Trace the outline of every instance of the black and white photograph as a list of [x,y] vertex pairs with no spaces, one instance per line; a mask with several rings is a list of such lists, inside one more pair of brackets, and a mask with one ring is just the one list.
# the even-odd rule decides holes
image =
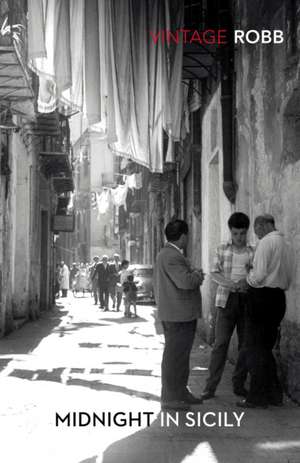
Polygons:
[[300,463],[300,0],[0,0],[0,461],[6,463]]

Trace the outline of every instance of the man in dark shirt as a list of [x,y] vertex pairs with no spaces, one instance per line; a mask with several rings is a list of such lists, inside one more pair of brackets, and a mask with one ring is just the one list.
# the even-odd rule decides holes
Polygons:
[[108,263],[108,257],[105,255],[103,255],[102,260],[96,267],[94,278],[97,278],[99,291],[100,304],[100,308],[104,308],[104,312],[109,310],[109,289],[111,272]]

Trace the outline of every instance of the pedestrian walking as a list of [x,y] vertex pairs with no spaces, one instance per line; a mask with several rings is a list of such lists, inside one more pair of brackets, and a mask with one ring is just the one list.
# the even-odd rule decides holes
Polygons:
[[283,234],[276,230],[273,216],[266,214],[256,217],[254,224],[254,230],[259,240],[254,258],[253,267],[244,282],[244,288],[248,290],[247,294],[248,300],[246,315],[246,328],[244,345],[239,355],[246,359],[250,375],[250,388],[245,400],[237,403],[238,406],[245,408],[266,407],[270,405],[282,405],[283,397],[283,391],[277,373],[276,362],[272,352],[278,336],[280,324],[285,314],[286,306],[285,292],[291,283],[292,269],[292,261],[289,249],[284,239]]
[[85,264],[81,262],[79,269],[79,270],[76,275],[76,284],[75,289],[76,293],[81,291],[83,295],[87,292],[89,291],[89,281],[88,277],[89,277],[88,269],[87,269]]
[[60,278],[60,288],[62,292],[62,297],[67,297],[67,295],[69,288],[69,270],[68,266],[63,262],[65,261],[61,261]]
[[108,263],[108,255],[103,255],[101,262],[97,264],[96,269],[95,278],[97,278],[99,293],[100,304],[100,308],[104,309],[104,311],[109,311],[109,291],[110,275],[110,271]]
[[[137,287],[135,283],[134,282],[134,277],[131,273],[127,276],[127,280],[123,283],[124,301],[125,310],[124,315],[125,317],[129,317],[133,316],[135,319],[137,316],[136,304],[137,296]],[[132,314],[130,308],[131,310],[131,306],[133,306],[134,313]]]
[[110,277],[109,290],[110,296],[112,300],[112,306],[113,310],[116,306],[116,310],[118,311],[118,301],[116,300],[117,296],[116,286],[119,281],[119,272],[121,268],[121,265],[120,258],[119,254],[115,253],[113,257],[113,261],[110,265]]
[[193,404],[198,404],[203,401],[193,396],[187,387],[189,374],[189,360],[196,330],[197,320],[201,315],[201,297],[199,287],[202,283],[204,278],[201,270],[193,270],[182,252],[186,248],[188,236],[188,224],[181,220],[174,220],[165,227],[165,234],[168,242],[158,254],[154,271],[155,296],[158,308],[158,317],[162,323],[165,339],[165,343],[161,367],[162,382],[161,399],[162,409],[186,410]]
[[93,258],[93,262],[89,270],[89,277],[91,284],[92,293],[94,300],[94,305],[96,305],[98,304],[99,294],[99,290],[98,279],[96,276],[96,268],[99,262],[99,258],[100,257],[96,256]]
[[129,264],[130,264],[128,260],[124,259],[121,263],[121,265],[119,273],[119,280],[116,285],[116,289],[117,309],[119,312],[123,296],[123,285],[127,279],[127,278],[130,273],[129,268]]
[[[226,243],[222,243],[217,247],[211,272],[212,279],[218,284],[215,303],[216,309],[215,339],[211,355],[208,371],[208,377],[206,381],[206,385],[201,397],[205,400],[215,396],[215,392],[222,376],[226,362],[228,349],[235,327],[237,331],[238,341],[238,348],[240,350],[244,339],[245,321],[246,299],[245,291],[239,285],[240,280],[245,279],[252,265],[254,254],[254,248],[247,243],[247,235],[250,223],[249,217],[245,214],[241,212],[236,212],[229,217],[228,223],[231,239]],[[244,386],[247,376],[247,367],[241,356],[236,364],[232,379],[234,394],[246,397],[247,392]]]

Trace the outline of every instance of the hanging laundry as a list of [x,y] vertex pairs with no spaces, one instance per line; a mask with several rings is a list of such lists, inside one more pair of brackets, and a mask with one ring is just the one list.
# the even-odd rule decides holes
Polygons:
[[133,189],[140,189],[142,186],[142,173],[135,173],[133,174],[128,176],[127,178],[127,182],[128,188]]
[[44,13],[43,8],[43,0],[28,0],[28,55],[29,59],[39,58],[40,57],[46,57],[47,55],[45,41]]
[[67,207],[68,211],[73,210],[74,206],[74,195],[73,191],[70,195],[69,203]]
[[119,207],[123,205],[125,210],[127,210],[126,207],[126,201],[128,190],[128,185],[126,182],[125,185],[118,185],[118,187],[114,189],[111,189],[111,193],[112,201],[115,206]]
[[182,84],[183,104],[183,111],[181,129],[181,138],[183,141],[186,137],[189,132],[190,134],[190,125],[189,121],[190,117],[189,98],[189,96],[191,85],[191,81],[186,79],[187,80],[184,80]]
[[135,173],[130,175],[127,178],[127,180],[128,188],[133,189],[137,188],[136,187],[136,175]]
[[189,110],[190,112],[194,112],[198,110],[201,106],[202,102],[202,90],[201,81],[199,80],[192,80],[192,92],[188,102],[189,106]]
[[29,56],[29,65],[39,77],[38,111],[45,113],[53,112],[58,106],[67,111],[66,105],[74,105],[79,110],[82,106],[82,82],[83,60],[83,2],[79,0],[68,1],[64,0],[29,0],[28,4],[29,40],[28,48]]
[[96,193],[97,197],[97,201],[98,211],[99,214],[104,214],[109,210],[110,202],[110,190],[106,189],[108,190],[104,190],[99,194],[100,193]]
[[71,62],[72,80],[72,84],[68,89],[64,90],[61,97],[62,103],[70,108],[69,111],[73,112],[76,110],[82,110],[83,106],[83,65],[84,55],[83,51],[84,47],[84,2],[81,0],[72,0],[70,3],[70,34]]
[[86,109],[87,117],[90,125],[99,122],[101,119],[101,101],[99,88],[100,82],[100,62],[99,39],[99,25],[98,2],[94,0],[85,0],[85,61],[84,80],[85,78]]
[[174,153],[175,148],[175,144],[171,136],[169,136],[168,141],[168,147],[166,157],[166,161],[167,163],[171,163],[175,162],[175,151]]

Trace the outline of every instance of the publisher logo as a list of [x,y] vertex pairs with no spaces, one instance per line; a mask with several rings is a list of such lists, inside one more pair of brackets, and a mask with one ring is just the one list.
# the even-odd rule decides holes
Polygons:
[[284,34],[282,30],[274,29],[276,30],[257,30],[253,29],[249,30],[234,30],[232,35],[227,29],[208,29],[202,30],[180,29],[173,31],[167,29],[163,29],[155,32],[150,30],[150,40],[153,45],[164,44],[172,45],[173,44],[178,45],[182,43],[187,44],[226,45],[233,39],[234,44],[255,44],[259,43],[264,44],[280,44],[284,42]]

